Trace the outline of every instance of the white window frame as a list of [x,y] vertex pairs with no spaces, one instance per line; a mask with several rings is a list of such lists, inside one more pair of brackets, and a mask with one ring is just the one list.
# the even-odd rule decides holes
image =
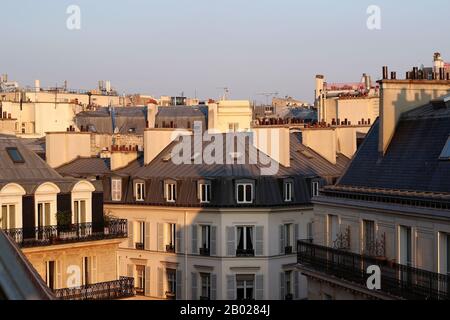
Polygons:
[[135,185],[135,197],[136,201],[144,201],[145,195],[145,183],[143,182],[136,182]]
[[[254,187],[252,183],[237,183],[236,188],[236,200],[238,204],[252,204],[254,201]],[[244,188],[243,197],[244,198],[243,201],[240,201],[239,198],[239,187],[243,187]],[[246,188],[249,187],[250,187],[251,193],[251,200],[247,199],[247,195]]]
[[117,178],[113,178],[111,181],[111,193],[112,201],[121,201],[122,195],[122,180]]
[[176,183],[170,182],[166,182],[165,185],[165,194],[166,202],[175,203],[176,201]]
[[284,182],[284,201],[287,202],[292,202],[293,200],[293,185],[292,181],[286,181],[288,182]]
[[319,196],[319,182],[315,181],[314,180],[311,184],[311,189],[312,187],[311,193],[313,198],[314,197]]
[[[200,203],[210,203],[211,199],[211,184],[209,183],[203,183],[199,184],[199,186],[200,190],[199,191],[200,200]],[[204,189],[206,190],[203,190]]]
[[[0,211],[0,229],[2,229],[2,226],[6,224],[6,230],[13,229],[18,229],[17,222],[17,211],[18,207],[17,204],[13,203],[5,203],[0,206],[1,213]],[[15,208],[14,209],[14,226],[11,226],[11,207]],[[6,209],[6,221],[3,221],[4,217],[3,216],[3,210],[4,206]]]
[[294,225],[291,223],[287,223],[283,225],[284,229],[284,235],[285,247],[293,247],[294,245],[293,236],[294,238],[293,231]]
[[[252,225],[238,225],[240,226],[236,226],[236,230],[235,231],[237,237],[239,234],[238,229],[241,228],[242,228],[244,244],[243,242],[243,250],[255,250],[256,246],[256,238],[255,240],[256,232],[256,226]],[[249,229],[250,227],[251,231],[252,248],[248,248],[247,245],[247,229]],[[239,239],[237,239],[236,244],[236,249],[238,249],[239,243]]]

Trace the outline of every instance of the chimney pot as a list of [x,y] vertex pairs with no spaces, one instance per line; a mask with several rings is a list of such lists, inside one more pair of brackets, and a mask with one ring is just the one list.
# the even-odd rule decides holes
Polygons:
[[383,66],[382,71],[383,69],[383,80],[389,79],[388,78],[388,68],[387,66]]

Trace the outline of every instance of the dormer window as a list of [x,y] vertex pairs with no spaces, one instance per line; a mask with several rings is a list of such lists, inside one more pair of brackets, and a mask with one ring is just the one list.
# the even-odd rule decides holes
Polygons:
[[442,160],[450,160],[450,136],[449,136],[447,141],[445,145],[439,158]]
[[172,203],[176,201],[176,182],[171,181],[169,182],[165,182],[165,188],[164,192],[166,201],[168,202],[172,202]]
[[319,195],[319,182],[315,181],[313,181],[311,185],[312,191],[311,190],[312,197],[320,196]]
[[113,178],[111,182],[111,191],[112,201],[121,201],[122,189],[122,183],[121,179],[115,178],[115,179]]
[[23,157],[19,151],[16,147],[8,147],[10,148],[6,148],[6,150],[9,156],[14,163],[24,163],[25,161]]
[[145,197],[145,186],[144,182],[136,182],[135,185],[135,197],[136,201],[144,201]]
[[254,195],[253,187],[254,187],[252,183],[237,183],[236,188],[236,195],[237,203],[240,204],[248,204],[253,203],[253,199]]
[[201,203],[210,203],[211,199],[211,183],[207,181],[203,181],[198,183],[198,194],[200,202]]
[[287,202],[291,202],[293,198],[293,182],[291,181],[285,181],[284,184],[284,201]]

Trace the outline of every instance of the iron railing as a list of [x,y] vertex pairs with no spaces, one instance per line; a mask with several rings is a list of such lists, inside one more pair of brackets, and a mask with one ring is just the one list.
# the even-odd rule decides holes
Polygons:
[[135,296],[134,278],[130,277],[120,277],[120,279],[118,280],[87,285],[73,288],[68,288],[53,290],[57,298],[63,300],[110,300],[131,297]]
[[446,275],[440,274],[419,269],[395,263],[386,259],[380,259],[357,254],[347,251],[335,249],[314,244],[311,240],[300,240],[297,245],[298,262],[300,265],[361,286],[367,289],[367,280],[370,275],[367,272],[369,266],[378,266],[381,271],[381,288],[378,292],[405,299],[412,300],[450,300],[450,277]]
[[54,245],[61,244],[78,242],[104,240],[108,239],[125,238],[127,237],[127,220],[123,219],[111,219],[104,223],[84,223],[68,225],[48,226],[31,228],[13,229],[5,230],[5,233],[9,236],[22,248]]

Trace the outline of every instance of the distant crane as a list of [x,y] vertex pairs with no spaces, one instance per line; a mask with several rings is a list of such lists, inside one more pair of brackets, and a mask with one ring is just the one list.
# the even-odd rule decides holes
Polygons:
[[222,100],[226,100],[228,99],[228,95],[230,91],[228,87],[219,87],[216,89],[220,89],[224,91],[224,93],[222,97]]
[[269,99],[270,97],[274,97],[278,96],[279,93],[277,92],[266,92],[262,93],[259,93],[256,95],[261,96],[265,96],[266,98],[266,105],[269,105]]

